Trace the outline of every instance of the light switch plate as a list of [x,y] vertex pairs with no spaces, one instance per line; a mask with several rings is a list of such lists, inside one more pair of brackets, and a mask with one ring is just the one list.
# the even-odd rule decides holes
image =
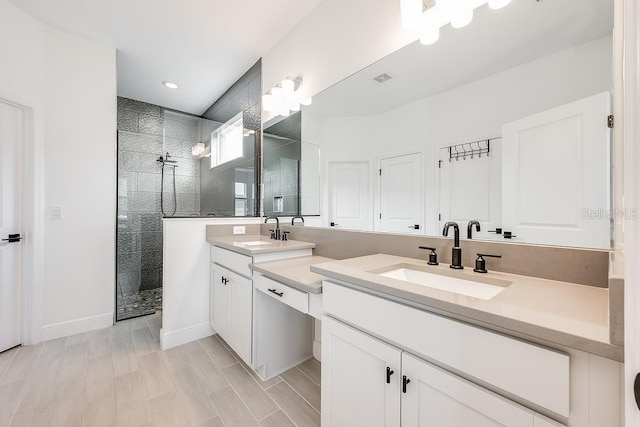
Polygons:
[[233,233],[234,235],[241,234],[245,234],[246,230],[245,231],[245,226],[234,226],[233,229]]
[[51,211],[50,218],[56,220],[61,220],[63,217],[63,210],[62,206],[57,205],[53,205],[52,207],[51,205]]

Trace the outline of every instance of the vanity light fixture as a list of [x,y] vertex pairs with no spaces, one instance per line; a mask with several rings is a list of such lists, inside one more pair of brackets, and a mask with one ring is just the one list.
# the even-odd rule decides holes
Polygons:
[[179,85],[173,82],[169,81],[163,81],[162,84],[166,87],[170,89],[178,89],[179,87]]
[[423,0],[400,0],[401,4],[401,15],[403,27],[407,29],[417,28],[420,25],[421,17],[423,13]]
[[262,106],[264,111],[269,112],[273,112],[277,115],[283,116],[287,116],[293,111],[295,112],[300,110],[300,105],[311,105],[311,98],[301,99],[299,89],[303,83],[301,77],[287,77],[281,81],[278,85],[274,87],[262,97]]
[[403,27],[418,31],[421,43],[427,45],[435,43],[439,37],[439,32],[442,27],[449,24],[454,28],[462,28],[469,24],[473,19],[473,13],[475,9],[486,4],[492,9],[499,9],[509,4],[512,0],[436,0],[435,5],[427,8],[424,12],[420,11],[420,19],[416,18],[419,2],[420,10],[422,10],[422,1],[410,0],[400,0],[401,12]]

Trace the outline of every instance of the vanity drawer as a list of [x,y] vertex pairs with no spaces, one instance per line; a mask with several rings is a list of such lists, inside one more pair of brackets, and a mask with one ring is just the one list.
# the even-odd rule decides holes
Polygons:
[[252,271],[249,266],[253,261],[252,257],[215,246],[211,246],[211,262],[218,264],[246,277],[250,278],[252,275]]
[[323,307],[326,313],[396,345],[475,382],[479,382],[496,391],[501,390],[511,397],[515,396],[565,417],[569,416],[570,383],[569,358],[567,354],[509,337],[384,298],[376,296],[325,280],[323,284]]
[[254,282],[255,288],[281,302],[288,305],[297,310],[303,313],[308,313],[308,293],[300,291],[261,275]]

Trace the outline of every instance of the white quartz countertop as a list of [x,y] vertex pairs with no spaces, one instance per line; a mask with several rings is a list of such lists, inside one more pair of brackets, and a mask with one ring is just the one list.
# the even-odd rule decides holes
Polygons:
[[233,251],[247,255],[252,255],[293,250],[315,248],[315,243],[311,243],[292,240],[286,240],[286,241],[270,239],[269,237],[261,235],[233,235],[235,236],[213,237],[207,238],[207,242],[213,245],[218,246]]
[[324,276],[310,271],[310,266],[315,264],[324,263],[335,261],[335,259],[318,256],[308,256],[254,264],[250,264],[252,269],[272,279],[304,292],[318,294],[322,292],[322,283]]
[[[486,274],[474,273],[472,267],[454,271],[446,264],[431,266],[421,260],[382,254],[378,254],[319,264],[315,263],[310,266],[311,271],[331,279],[336,279],[357,289],[465,321],[544,344],[550,343],[577,349],[618,361],[623,361],[624,352],[622,347],[609,344],[609,294],[607,289],[493,271]],[[485,300],[382,276],[377,273],[407,266],[428,272],[491,284],[508,285],[505,289],[490,299]]]

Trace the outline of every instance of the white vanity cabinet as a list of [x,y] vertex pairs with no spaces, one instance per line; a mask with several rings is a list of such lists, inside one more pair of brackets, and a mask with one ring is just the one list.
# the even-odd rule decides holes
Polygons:
[[361,426],[397,427],[497,427],[502,426],[525,427],[560,427],[561,425],[517,404],[431,364],[411,354],[328,317],[323,320],[323,427]]
[[569,348],[550,348],[495,332],[406,304],[403,300],[359,290],[357,286],[342,282],[324,280],[323,286],[322,353],[322,427],[335,427],[360,425],[416,427],[445,427],[488,426],[569,427],[621,426],[620,402],[622,378],[622,364],[614,361]]
[[252,298],[253,289],[251,280],[216,264],[212,264],[211,271],[211,304],[212,310],[210,311],[211,325],[225,340],[247,364],[251,364]]
[[400,426],[401,360],[401,350],[325,316],[322,323],[322,427],[358,426],[379,427],[393,427]]
[[237,252],[213,245],[211,249],[210,288],[210,325],[242,359],[247,365],[253,367],[253,332],[254,294],[253,273],[249,265],[253,263],[312,255],[310,248],[301,249],[285,250],[248,255]]

